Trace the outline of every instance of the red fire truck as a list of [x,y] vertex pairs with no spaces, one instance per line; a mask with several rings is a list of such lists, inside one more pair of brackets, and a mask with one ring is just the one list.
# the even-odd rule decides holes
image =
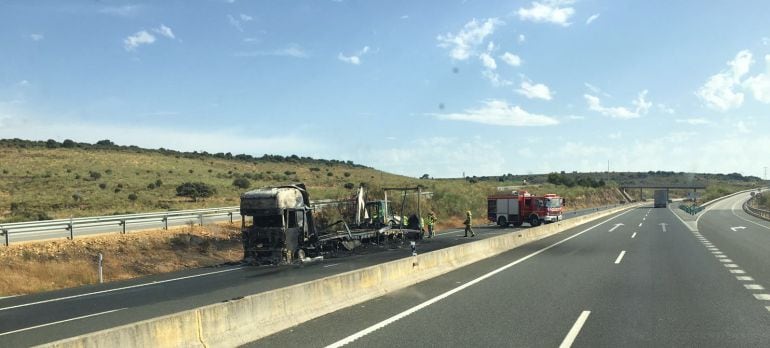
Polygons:
[[543,196],[534,196],[525,191],[513,191],[512,194],[503,194],[488,196],[488,219],[502,227],[512,224],[517,227],[522,225],[522,223],[527,222],[533,227],[542,224],[562,220],[562,207],[564,203],[564,199],[555,194],[547,194]]

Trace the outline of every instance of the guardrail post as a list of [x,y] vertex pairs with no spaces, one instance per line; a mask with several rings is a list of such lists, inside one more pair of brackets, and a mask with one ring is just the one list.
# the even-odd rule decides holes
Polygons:
[[102,253],[99,253],[98,256],[98,270],[99,282],[100,284],[103,283],[103,257]]
[[2,229],[2,234],[4,235],[5,239],[5,246],[9,246],[9,233],[7,229]]
[[122,224],[122,234],[126,234],[126,220],[121,220],[120,223],[121,226]]
[[231,224],[233,224],[233,212],[228,212],[230,223]]
[[69,230],[70,234],[69,238],[70,240],[74,240],[74,228],[72,222],[70,222],[67,226],[67,228],[65,229]]
[[168,230],[168,215],[165,215],[162,220],[164,224],[164,230]]
[[199,226],[203,226],[203,214],[199,214],[198,216],[199,220]]

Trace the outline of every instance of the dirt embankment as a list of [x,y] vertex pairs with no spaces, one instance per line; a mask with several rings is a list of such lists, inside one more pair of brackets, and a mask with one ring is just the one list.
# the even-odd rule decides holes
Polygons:
[[99,253],[103,254],[103,276],[105,282],[220,264],[231,261],[239,261],[242,256],[242,248],[238,226],[222,225],[211,225],[202,227],[186,227],[169,230],[149,231],[76,239],[72,241],[64,240],[18,244],[0,248],[0,296],[24,294],[99,283],[97,262]]

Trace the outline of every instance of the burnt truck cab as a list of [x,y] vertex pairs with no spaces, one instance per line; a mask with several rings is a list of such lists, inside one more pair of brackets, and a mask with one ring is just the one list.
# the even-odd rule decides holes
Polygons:
[[257,189],[242,194],[240,198],[240,214],[242,218],[242,237],[244,253],[243,258],[245,262],[264,264],[272,264],[289,263],[296,259],[303,259],[306,253],[313,249],[317,238],[312,218],[312,211],[307,191],[303,184],[281,186]]

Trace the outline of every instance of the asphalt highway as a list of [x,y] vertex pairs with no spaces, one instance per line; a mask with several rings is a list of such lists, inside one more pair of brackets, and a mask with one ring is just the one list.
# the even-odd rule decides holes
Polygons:
[[254,347],[310,346],[315,347],[389,347],[412,346],[451,347],[571,347],[683,347],[770,346],[770,267],[770,223],[750,217],[742,212],[741,205],[749,196],[745,193],[714,204],[695,218],[672,206],[667,209],[647,207],[636,209],[535,242],[379,298],[320,317],[252,343]]
[[[272,266],[248,266],[230,265],[192,270],[125,281],[121,281],[30,295],[0,299],[0,347],[30,346],[177,312],[291,285],[396,259],[411,256],[411,249],[408,243],[395,242],[382,245],[371,245],[348,252],[340,252],[321,261],[298,265]],[[475,238],[463,238],[461,229],[444,231],[435,238],[418,241],[417,252],[425,252],[473,241]],[[513,228],[503,229],[495,226],[474,227],[477,232],[477,238],[485,238],[517,230]],[[567,214],[567,218],[585,214],[598,210],[594,208]]]

